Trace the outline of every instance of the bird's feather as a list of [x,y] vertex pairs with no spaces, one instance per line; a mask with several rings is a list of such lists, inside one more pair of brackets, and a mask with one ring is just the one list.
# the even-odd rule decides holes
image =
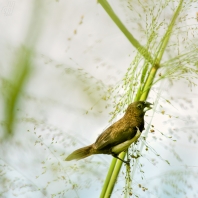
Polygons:
[[110,147],[114,146],[131,139],[134,137],[137,131],[137,130],[136,126],[133,126],[130,122],[126,122],[121,120],[119,120],[104,131],[97,139],[94,145],[95,149],[99,150],[104,149],[106,149],[106,147]]

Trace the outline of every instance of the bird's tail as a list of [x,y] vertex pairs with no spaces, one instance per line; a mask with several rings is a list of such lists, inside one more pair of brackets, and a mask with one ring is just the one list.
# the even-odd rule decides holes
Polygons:
[[92,149],[92,145],[91,145],[84,147],[77,150],[76,150],[68,156],[65,160],[68,161],[72,160],[77,159],[77,160],[85,158],[93,154]]

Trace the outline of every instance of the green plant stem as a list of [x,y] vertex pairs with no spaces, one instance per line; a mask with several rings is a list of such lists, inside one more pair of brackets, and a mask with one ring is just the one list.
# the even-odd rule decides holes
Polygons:
[[[149,129],[153,119],[155,110],[156,110],[156,107],[158,103],[162,90],[163,89],[160,89],[160,93],[158,95],[153,108],[153,115],[150,117],[152,117],[150,121],[147,126],[146,132],[144,136],[146,138],[148,137]],[[133,166],[133,170],[131,174],[131,178],[133,178],[135,174],[138,164],[140,159],[138,157]],[[141,153],[145,145],[142,141],[139,148],[139,152]]]
[[[115,168],[113,170],[110,181],[109,182],[108,186],[105,193],[104,198],[108,198],[110,197],[114,187],[115,183],[115,181],[116,181],[120,170],[123,163],[122,162],[122,161],[116,159],[116,161]],[[125,152],[121,153],[125,156]]]
[[113,174],[114,169],[117,159],[115,158],[113,158],[111,164],[111,165],[108,172],[106,179],[104,183],[100,197],[104,197],[106,193],[107,188],[109,184],[109,182],[111,178],[112,172]]
[[149,73],[149,75],[145,83],[145,85],[141,95],[140,100],[146,100],[146,99],[148,95],[154,79],[157,71],[159,68],[159,66],[158,65],[154,65],[151,69]]
[[107,13],[115,23],[117,26],[123,33],[130,42],[139,52],[149,63],[153,63],[153,59],[147,49],[142,46],[134,37],[128,30],[117,16],[111,7],[109,3],[105,0],[98,0],[98,1]]
[[[157,53],[156,54],[155,62],[153,62],[151,57],[147,50],[140,45],[138,41],[134,38],[122,23],[116,15],[106,0],[99,0],[99,2],[109,15],[112,19],[125,35],[136,49],[144,56],[146,60],[153,64],[153,65],[145,82],[143,85],[143,88],[140,88],[137,93],[135,99],[135,101],[140,100],[146,100],[146,99],[148,95],[157,71],[159,68],[161,60],[167,45],[173,28],[176,20],[182,7],[183,0],[181,0],[179,5],[166,32],[164,36],[161,41],[161,44]],[[120,160],[116,160],[117,162],[113,159],[105,182],[103,188],[100,198],[108,198],[110,197],[112,192],[120,170],[122,165],[122,163]],[[126,154],[127,153],[123,152],[118,156],[122,159],[124,159],[124,158]]]
[[[117,163],[115,163],[114,159],[113,159],[109,169],[109,171],[107,175],[106,180],[104,184],[102,192],[100,196],[100,198],[109,198],[112,192],[119,173],[122,165],[122,162],[119,160],[117,160],[116,159]],[[156,66],[153,66],[146,81],[145,86],[145,90],[142,95],[136,95],[136,98],[138,101],[140,97],[140,100],[146,100],[147,97],[150,90],[150,84],[151,86],[153,81],[158,68],[160,68]],[[126,154],[127,153],[123,152],[119,155],[119,158],[124,159]]]
[[169,41],[172,31],[173,28],[175,24],[176,19],[177,19],[182,8],[183,0],[180,0],[180,2],[177,8],[177,9],[174,14],[172,19],[164,36],[162,39],[161,45],[160,46],[158,50],[157,57],[155,62],[158,64],[160,64],[162,57]]
[[175,12],[172,19],[164,36],[161,41],[161,44],[159,48],[157,53],[156,54],[155,63],[153,67],[151,68],[150,73],[150,74],[147,79],[144,85],[144,86],[140,100],[143,100],[147,98],[148,94],[147,89],[150,89],[151,85],[152,87],[153,80],[150,79],[155,79],[152,77],[154,77],[157,71],[160,66],[160,63],[165,50],[168,44],[171,34],[173,28],[176,20],[181,10],[182,6],[183,0],[181,0],[176,11]]

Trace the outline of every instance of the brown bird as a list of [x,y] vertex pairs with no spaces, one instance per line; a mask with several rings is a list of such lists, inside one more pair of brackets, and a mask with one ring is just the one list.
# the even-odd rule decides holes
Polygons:
[[68,161],[72,160],[77,159],[77,160],[82,159],[94,154],[109,154],[116,158],[117,158],[126,163],[128,163],[129,162],[123,160],[118,157],[119,154],[124,151],[129,147],[131,143],[135,142],[139,137],[144,129],[144,118],[145,112],[151,109],[151,103],[144,101],[136,101],[138,102],[131,103],[128,107],[124,116],[119,120],[106,129],[97,139],[94,143],[88,146],[79,149],[70,154],[65,160]]

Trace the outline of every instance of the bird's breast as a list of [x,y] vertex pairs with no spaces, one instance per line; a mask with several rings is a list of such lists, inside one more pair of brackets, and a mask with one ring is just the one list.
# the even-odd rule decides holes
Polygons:
[[136,116],[138,117],[132,117],[131,119],[127,119],[128,121],[129,130],[132,130],[133,131],[138,129],[135,127],[138,127],[141,133],[144,129],[144,119],[141,115],[141,117]]

